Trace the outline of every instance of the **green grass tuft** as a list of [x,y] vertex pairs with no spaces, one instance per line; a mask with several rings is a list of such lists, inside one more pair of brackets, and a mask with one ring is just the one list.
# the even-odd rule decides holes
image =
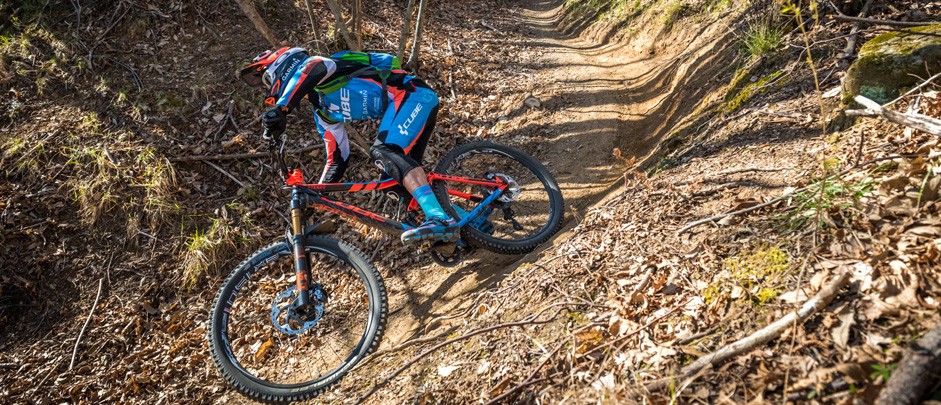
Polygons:
[[784,30],[779,27],[775,27],[772,21],[765,21],[757,23],[750,24],[740,42],[741,48],[749,54],[758,57],[775,54],[783,43],[784,37]]

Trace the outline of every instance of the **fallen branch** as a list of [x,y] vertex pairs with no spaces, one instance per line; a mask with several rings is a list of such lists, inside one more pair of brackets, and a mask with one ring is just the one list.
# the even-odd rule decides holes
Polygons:
[[69,367],[70,371],[74,366],[78,349],[84,333],[90,322],[97,306],[100,298],[104,283],[104,278],[99,279],[99,283],[97,292],[96,297],[84,324],[80,331],[75,343],[73,350]]
[[941,120],[921,114],[915,113],[901,113],[884,108],[879,104],[861,95],[857,95],[853,100],[867,108],[863,110],[846,110],[846,116],[880,117],[888,121],[921,131],[937,136],[941,136]]
[[883,20],[861,17],[854,17],[841,14],[831,16],[834,20],[867,23],[869,24],[891,26],[906,27],[916,27],[940,24],[939,22],[907,22],[887,20]]
[[543,321],[535,321],[542,313],[555,306],[550,306],[520,321],[499,324],[476,330],[455,338],[440,343],[428,349],[411,359],[393,372],[387,377],[375,385],[365,394],[356,400],[357,405],[364,402],[381,387],[385,385],[415,363],[441,348],[454,343],[468,339],[472,337],[499,329],[512,327],[545,324],[553,321],[564,308],[560,308],[554,315]]
[[919,403],[941,374],[941,323],[904,351],[903,358],[900,362],[897,369],[893,371],[889,380],[881,392],[876,402],[878,404],[910,404]]
[[681,234],[686,231],[700,225],[727,217],[743,214],[749,212],[768,206],[772,205],[784,199],[791,197],[796,191],[783,194],[783,195],[761,204],[731,212],[717,215],[691,222],[676,232],[677,235]]
[[843,271],[826,285],[813,297],[805,302],[799,310],[788,314],[773,323],[750,335],[726,346],[712,353],[703,356],[682,369],[680,375],[670,378],[657,380],[646,386],[648,391],[657,391],[666,387],[670,382],[677,378],[686,378],[696,374],[706,367],[716,366],[742,354],[750,352],[759,346],[763,346],[777,337],[787,329],[796,323],[801,323],[814,314],[829,304],[849,281],[850,271]]
[[[199,156],[201,155],[170,158],[168,160],[175,163],[182,162],[215,161],[238,160],[262,158],[271,156],[269,152],[258,152],[256,153],[226,154],[222,155],[217,155]],[[288,153],[294,154],[307,152],[313,150],[321,148],[321,146],[310,146],[288,151]]]
[[238,185],[243,188],[246,188],[245,184],[240,181],[230,173],[217,165],[214,164],[208,161],[206,161],[202,162],[208,165],[226,176],[232,180]]

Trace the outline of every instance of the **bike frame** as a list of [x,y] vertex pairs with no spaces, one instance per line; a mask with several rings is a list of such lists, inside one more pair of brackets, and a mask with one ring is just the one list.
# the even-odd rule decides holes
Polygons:
[[[310,303],[310,270],[304,245],[305,227],[307,220],[305,209],[316,208],[335,213],[392,234],[397,235],[414,228],[409,225],[324,195],[323,193],[358,192],[384,190],[400,184],[394,179],[370,182],[332,183],[309,184],[305,182],[303,174],[299,169],[288,169],[284,161],[282,146],[276,156],[285,174],[285,185],[291,189],[290,211],[291,215],[291,241],[294,255],[299,308],[307,308]],[[500,197],[508,184],[498,177],[492,180],[478,179],[428,172],[427,177],[429,184],[443,181],[478,185],[492,187],[499,190],[485,197],[448,189],[450,195],[479,204],[457,223],[460,228],[481,215],[487,207]],[[409,205],[409,209],[419,209],[414,198]],[[276,153],[273,147],[272,156]]]

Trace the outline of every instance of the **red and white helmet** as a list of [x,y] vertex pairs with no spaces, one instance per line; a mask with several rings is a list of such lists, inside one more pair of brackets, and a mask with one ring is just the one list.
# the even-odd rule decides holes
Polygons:
[[252,63],[240,70],[239,74],[240,78],[252,87],[269,87],[273,81],[274,69],[269,69],[280,57],[293,48],[288,47],[284,47],[276,50],[268,50],[258,55],[254,58]]

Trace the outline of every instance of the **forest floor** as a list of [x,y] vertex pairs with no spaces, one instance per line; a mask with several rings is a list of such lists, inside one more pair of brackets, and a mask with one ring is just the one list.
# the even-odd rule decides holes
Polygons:
[[[440,120],[425,163],[434,161],[459,142],[483,139],[514,145],[541,160],[558,179],[566,202],[566,228],[544,249],[522,257],[475,252],[456,268],[439,267],[423,254],[390,246],[391,237],[345,222],[336,237],[352,242],[374,259],[388,286],[391,311],[381,351],[317,400],[328,403],[356,399],[389,377],[368,403],[505,401],[540,402],[671,400],[717,402],[814,398],[872,400],[905,346],[938,321],[937,145],[922,134],[871,121],[822,136],[813,76],[802,57],[799,32],[789,31],[779,54],[750,60],[738,46],[743,31],[769,11],[770,2],[687,2],[679,10],[662,1],[647,9],[583,10],[556,0],[530,0],[522,2],[434,2],[429,9],[428,47],[419,73],[443,96]],[[175,157],[257,149],[259,98],[228,75],[263,45],[248,23],[231,24],[238,10],[232,3],[171,2],[164,8],[123,3],[111,11],[88,6],[73,27],[70,7],[46,11],[64,17],[48,31],[27,29],[22,44],[7,45],[0,68],[0,89],[9,94],[0,124],[3,158],[0,300],[0,401],[5,402],[239,403],[245,400],[221,380],[207,355],[205,331],[209,305],[226,271],[243,257],[282,233],[280,193],[263,161],[220,162],[221,172],[200,163],[173,162]],[[784,337],[728,363],[707,378],[677,380],[665,390],[648,389],[651,380],[677,375],[680,367],[781,317],[846,268],[854,269],[854,287],[807,325],[797,325]],[[837,87],[846,67],[834,56],[851,26],[845,24],[817,30],[821,92]],[[402,10],[379,8],[366,22],[367,40],[381,50],[394,46]],[[677,231],[693,220],[754,205],[791,191],[795,197],[745,216],[732,216],[683,233]],[[827,190],[827,209],[807,204],[823,173],[855,167]],[[427,355],[422,352],[435,343],[522,318],[533,324],[463,339]],[[293,147],[318,145],[304,112],[289,128]],[[306,21],[305,9],[262,7],[269,21]],[[362,162],[374,125],[355,126],[353,162]],[[72,349],[98,293],[99,279],[105,287],[71,369]],[[871,12],[883,19],[920,18],[908,11],[883,6]],[[924,94],[921,110],[939,115],[937,92]],[[364,163],[347,176],[373,178],[375,170]],[[315,150],[299,157],[317,168],[322,152]],[[903,155],[885,165],[858,165],[888,155]],[[911,2],[912,9],[937,16],[938,7]],[[418,361],[399,376],[389,375],[410,358]],[[370,194],[357,202],[374,205],[381,196]],[[298,31],[291,39],[302,44],[310,35]],[[828,97],[823,108],[836,108],[839,100]],[[111,40],[111,29],[128,35]]]

